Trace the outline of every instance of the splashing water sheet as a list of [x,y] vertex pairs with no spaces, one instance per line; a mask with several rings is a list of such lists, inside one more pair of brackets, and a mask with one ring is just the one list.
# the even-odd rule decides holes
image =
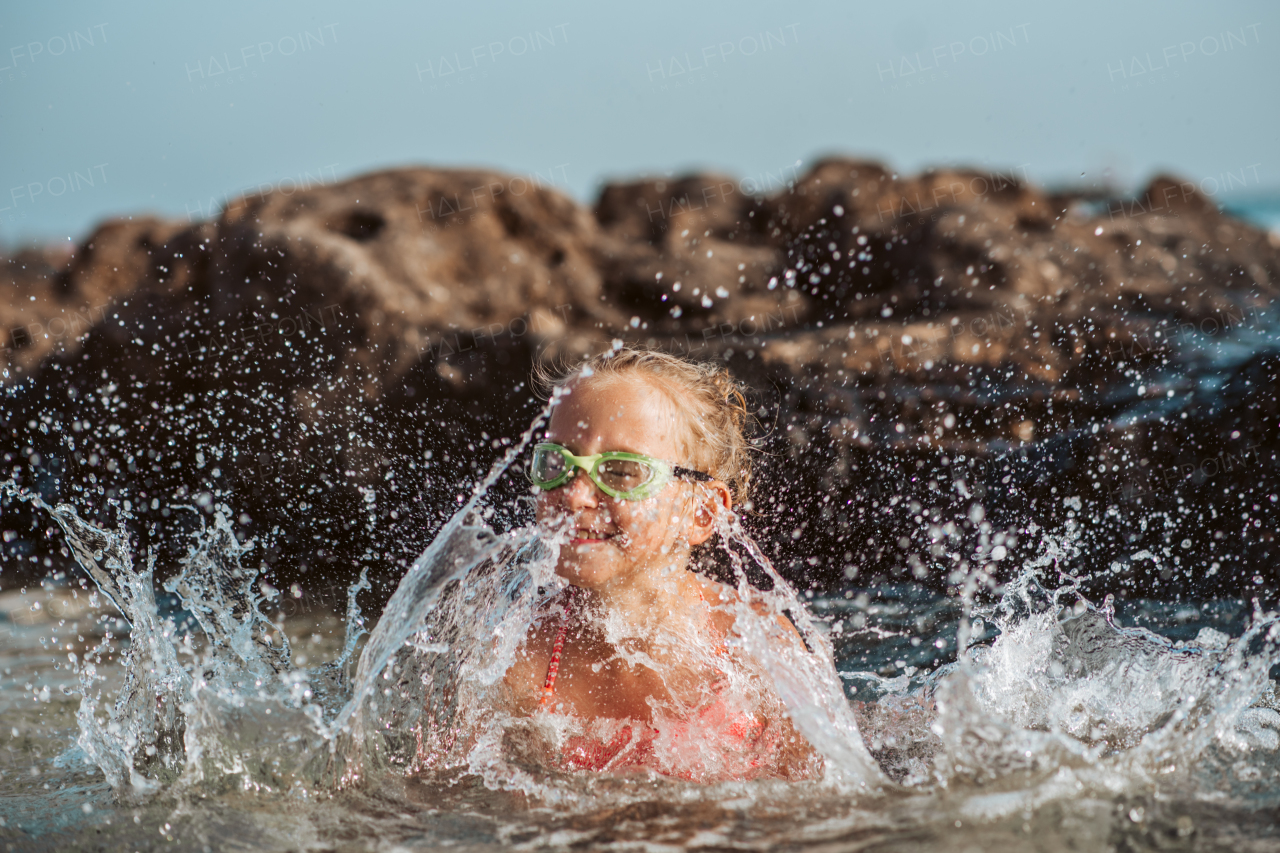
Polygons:
[[[1044,535],[1043,554],[994,595],[980,595],[986,579],[976,574],[952,597],[905,584],[808,599],[795,594],[736,523],[723,524],[719,544],[738,581],[738,627],[730,651],[756,667],[725,690],[746,702],[760,679],[815,750],[807,779],[752,778],[740,746],[716,745],[713,729],[653,745],[651,759],[593,772],[555,759],[576,738],[612,735],[545,711],[525,719],[509,712],[502,681],[531,622],[562,583],[554,575],[557,538],[518,519],[498,530],[487,493],[541,425],[535,421],[412,565],[368,637],[352,584],[345,615],[268,619],[276,593],[248,566],[255,543],[238,541],[221,506],[195,533],[176,573],[157,585],[155,560],[132,553],[125,509],[114,532],[9,483],[6,497],[36,506],[56,525],[82,575],[3,595],[3,839],[10,849],[145,849],[172,841],[179,849],[430,849],[446,845],[477,849],[609,846],[619,849],[1026,849],[1033,842],[1041,849],[1218,849],[1233,837],[1276,842],[1271,816],[1280,805],[1280,715],[1269,672],[1280,659],[1278,618],[1240,601],[1091,603],[1056,565],[1073,543]],[[779,639],[776,616],[786,612],[805,638],[805,649]],[[766,593],[745,580],[751,571],[768,578]]]
[[[264,581],[252,541],[236,537],[236,507],[171,505],[172,515],[198,520],[174,568],[134,544],[128,503],[113,503],[114,531],[12,482],[3,485],[4,505],[34,507],[64,544],[75,569],[0,596],[3,651],[0,837],[9,849],[301,849],[528,849],[578,847],[629,849],[1220,849],[1235,843],[1280,844],[1272,817],[1280,806],[1280,711],[1270,675],[1280,658],[1280,622],[1257,601],[1092,601],[1081,590],[1086,579],[1062,570],[1089,545],[1078,499],[1065,499],[1073,521],[1054,533],[1028,522],[1016,535],[1039,545],[1011,582],[997,584],[986,570],[1007,548],[983,533],[977,552],[962,562],[958,540],[934,529],[934,555],[957,549],[950,595],[910,584],[884,584],[815,597],[796,593],[734,517],[723,519],[714,555],[737,594],[716,605],[733,611],[735,629],[718,652],[700,637],[674,637],[691,660],[721,671],[717,702],[655,713],[656,735],[640,743],[622,723],[581,721],[555,713],[515,714],[503,680],[529,630],[565,585],[553,572],[563,535],[534,525],[522,502],[504,507],[498,488],[545,420],[545,410],[476,485],[405,574],[375,624],[367,627],[357,597],[370,586],[364,574],[346,590],[346,612],[283,613],[284,593]],[[747,725],[747,735],[726,739],[724,720],[786,719],[813,749],[780,772],[785,735],[776,724]],[[780,627],[789,619],[804,641],[790,643]],[[984,514],[975,500],[968,515],[976,530]]]

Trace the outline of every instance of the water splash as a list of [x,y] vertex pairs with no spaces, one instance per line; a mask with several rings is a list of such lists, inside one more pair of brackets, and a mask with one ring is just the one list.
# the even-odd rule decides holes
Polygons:
[[[126,531],[100,530],[64,504],[55,508],[8,483],[4,493],[39,506],[58,522],[78,563],[131,624],[124,686],[106,715],[91,654],[81,667],[80,747],[120,793],[141,798],[165,789],[281,791],[307,796],[408,777],[454,780],[473,775],[491,790],[513,790],[568,807],[638,796],[626,779],[639,768],[670,785],[752,778],[755,765],[716,739],[717,721],[702,727],[696,712],[679,721],[655,715],[657,735],[643,744],[612,722],[582,723],[557,714],[513,715],[503,695],[503,678],[529,628],[563,586],[554,573],[559,542],[545,530],[523,525],[495,532],[483,499],[504,469],[497,467],[409,571],[349,674],[364,624],[355,600],[365,578],[349,589],[346,644],[336,663],[308,669],[294,664],[285,635],[261,611],[272,594],[246,564],[253,542],[238,542],[222,509],[197,532],[179,570],[163,587],[178,596],[187,618],[163,617],[155,595],[154,560],[135,570]],[[984,603],[985,578],[963,582],[956,621],[959,659],[926,676],[910,671],[892,680],[861,672],[849,682],[871,701],[849,703],[842,690],[832,615],[817,619],[731,517],[720,528],[721,555],[731,568],[737,596],[724,602],[740,626],[730,638],[724,689],[731,711],[773,697],[816,752],[827,791],[908,793],[964,820],[998,821],[1055,801],[1156,795],[1228,796],[1253,806],[1278,805],[1280,721],[1269,672],[1280,660],[1280,618],[1258,610],[1237,638],[1207,628],[1191,643],[1178,643],[1145,629],[1120,626],[1110,600],[1098,606],[1079,595],[1079,579],[1057,569],[1073,552],[1072,534],[1050,540],[994,603]],[[623,744],[608,761],[565,759],[593,744]],[[616,784],[579,770],[586,765],[622,772]],[[788,642],[786,624],[794,624],[805,643]],[[690,636],[690,655],[714,656]],[[512,462],[536,427],[536,423],[503,462]],[[761,732],[752,741],[768,754],[770,737]],[[763,590],[747,581],[753,572],[769,579]]]
[[[109,633],[98,648],[86,655],[80,670],[82,700],[78,715],[78,745],[118,792],[140,798],[172,785],[222,784],[232,776],[240,787],[277,789],[307,782],[316,774],[305,769],[325,729],[325,700],[344,694],[341,663],[306,671],[292,667],[286,636],[260,611],[267,594],[256,583],[259,571],[241,564],[254,542],[239,543],[230,527],[230,511],[221,507],[194,537],[177,574],[163,586],[178,596],[190,621],[163,617],[156,598],[154,556],[147,555],[145,569],[136,571],[122,508],[120,529],[115,534],[86,521],[68,504],[50,507],[39,497],[5,482],[3,492],[48,512],[61,528],[75,560],[129,623],[129,642],[123,654],[124,684],[108,712],[95,685],[104,647],[113,639]],[[349,610],[349,628],[361,624],[353,594]],[[308,685],[313,680],[325,686],[315,691]]]
[[998,603],[974,612],[973,629],[982,632],[988,619],[999,633],[994,642],[973,646],[954,664],[941,668],[912,693],[899,692],[890,703],[907,697],[937,706],[923,738],[917,720],[901,724],[898,733],[909,744],[927,742],[932,780],[917,783],[971,791],[959,808],[962,816],[990,820],[1027,811],[1059,798],[1148,796],[1160,791],[1239,793],[1242,777],[1280,776],[1280,738],[1269,671],[1280,661],[1280,616],[1257,612],[1243,635],[1233,640],[1207,627],[1193,643],[1176,643],[1145,628],[1117,626],[1110,598],[1100,607],[1080,597],[1073,582],[1047,590],[1038,571],[1026,570],[1007,587]]
[[[354,679],[345,680],[345,668],[362,627],[352,588],[345,653],[337,663],[312,671],[293,666],[288,640],[260,609],[270,592],[244,562],[254,543],[237,541],[224,507],[196,534],[177,575],[163,586],[178,597],[187,615],[182,627],[159,617],[154,594],[154,569],[133,573],[126,533],[111,535],[85,522],[67,505],[54,510],[81,565],[133,624],[127,664],[131,686],[105,725],[93,715],[94,700],[85,698],[85,752],[97,763],[108,764],[112,786],[141,796],[175,780],[185,787],[231,785],[258,790],[311,790],[350,786],[379,773],[465,770],[495,788],[515,788],[554,801],[567,795],[553,779],[576,766],[559,759],[568,744],[616,739],[616,733],[554,714],[522,719],[510,711],[502,680],[538,611],[565,585],[553,574],[560,542],[535,526],[497,534],[483,520],[482,498],[529,441],[541,421],[535,421],[407,572],[360,656]],[[717,703],[655,712],[654,734],[633,739],[622,767],[644,767],[671,777],[707,781],[769,772],[759,756],[743,756],[744,736],[760,754],[781,750],[785,735],[750,716],[764,703],[777,702],[772,717],[791,720],[817,749],[832,781],[865,786],[880,779],[835,678],[830,646],[812,624],[801,601],[736,523],[725,522],[720,535],[737,575],[739,596],[725,602],[740,627],[721,660],[702,637],[680,638],[721,672]],[[766,593],[747,584],[747,560],[764,569],[774,587]],[[807,648],[788,639],[788,615],[805,634]],[[721,730],[751,720],[737,737],[725,741]],[[40,499],[9,486],[9,493],[49,510]]]

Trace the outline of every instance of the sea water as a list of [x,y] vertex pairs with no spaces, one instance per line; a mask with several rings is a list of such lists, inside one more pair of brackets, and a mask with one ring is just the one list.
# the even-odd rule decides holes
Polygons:
[[[237,541],[229,521],[235,508],[221,506],[192,537],[185,559],[162,585],[151,557],[131,552],[124,509],[119,530],[103,529],[10,484],[6,493],[46,511],[80,568],[80,575],[2,596],[0,656],[0,842],[12,849],[237,849],[276,850],[497,848],[961,850],[1200,849],[1280,844],[1280,715],[1270,672],[1280,660],[1280,620],[1251,601],[1217,600],[1177,604],[1086,599],[1052,559],[1072,545],[1031,527],[1045,554],[1000,588],[975,574],[951,597],[913,586],[858,587],[815,599],[792,590],[738,526],[726,521],[719,538],[742,597],[731,655],[744,662],[729,692],[747,708],[761,683],[816,750],[809,778],[788,781],[742,772],[752,765],[708,728],[642,765],[595,772],[568,769],[555,758],[572,738],[594,734],[559,714],[520,718],[504,710],[501,680],[532,620],[557,591],[555,538],[486,504],[486,489],[522,448],[519,441],[410,568],[376,625],[365,625],[353,583],[344,614],[281,618],[279,596],[253,569],[253,543]],[[778,636],[778,617],[785,614],[804,638],[803,648]]]

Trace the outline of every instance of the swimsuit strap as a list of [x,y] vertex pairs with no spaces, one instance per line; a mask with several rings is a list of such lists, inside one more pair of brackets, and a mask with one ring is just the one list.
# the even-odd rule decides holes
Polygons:
[[554,694],[554,686],[557,676],[568,626],[568,612],[567,607],[563,612],[564,617],[559,627],[556,639],[554,643],[541,698],[539,704],[539,708],[546,707]]

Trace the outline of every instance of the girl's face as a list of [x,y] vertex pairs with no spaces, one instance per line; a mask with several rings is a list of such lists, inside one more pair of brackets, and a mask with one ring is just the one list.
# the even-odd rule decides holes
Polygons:
[[[538,522],[568,537],[561,549],[557,573],[576,586],[603,591],[642,579],[656,580],[662,570],[687,564],[690,546],[701,544],[714,533],[715,502],[728,503],[728,490],[722,483],[703,483],[700,498],[691,482],[674,478],[653,497],[639,502],[614,499],[603,493],[580,468],[566,485],[538,494],[537,511]],[[579,379],[571,382],[551,413],[546,439],[583,456],[612,450],[639,453],[677,464],[688,464],[682,451],[683,426],[668,400],[640,377],[620,377],[603,382]]]

